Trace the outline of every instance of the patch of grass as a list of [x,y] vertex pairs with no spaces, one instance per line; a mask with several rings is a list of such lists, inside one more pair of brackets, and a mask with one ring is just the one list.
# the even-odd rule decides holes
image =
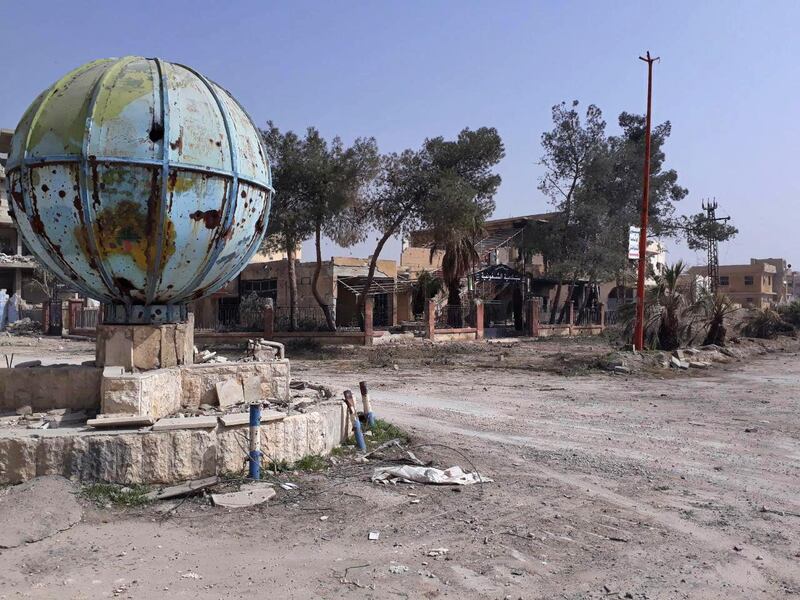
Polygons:
[[150,502],[145,496],[149,490],[146,486],[140,485],[122,486],[114,484],[98,483],[83,486],[80,493],[81,497],[91,501],[100,506],[107,507],[108,505],[130,507],[142,506]]
[[373,435],[364,437],[368,444],[376,446],[393,439],[399,438],[402,443],[407,443],[410,439],[406,432],[392,424],[384,420],[378,419],[375,424],[370,430]]
[[324,457],[319,455],[307,455],[294,463],[294,469],[301,471],[321,471],[327,469],[328,463]]

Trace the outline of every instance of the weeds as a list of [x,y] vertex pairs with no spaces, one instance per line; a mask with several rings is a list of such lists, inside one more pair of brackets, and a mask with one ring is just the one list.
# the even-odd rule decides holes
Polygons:
[[102,507],[117,506],[130,507],[143,506],[149,502],[145,495],[149,492],[147,487],[142,485],[122,486],[113,484],[99,483],[94,483],[82,487],[80,494],[82,498],[89,500]]
[[325,457],[318,455],[308,455],[295,462],[294,466],[294,470],[303,471],[322,471],[328,468],[328,462]]

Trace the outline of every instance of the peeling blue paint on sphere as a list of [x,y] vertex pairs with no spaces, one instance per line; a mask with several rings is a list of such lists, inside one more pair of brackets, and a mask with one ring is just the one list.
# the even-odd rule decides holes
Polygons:
[[28,247],[45,266],[66,283],[106,305],[106,322],[159,322],[181,320],[186,314],[186,303],[219,290],[245,267],[260,245],[266,230],[273,192],[268,157],[258,130],[240,104],[225,90],[189,67],[156,59],[127,57],[92,61],[67,74],[39,96],[26,111],[15,131],[7,164],[11,212]]

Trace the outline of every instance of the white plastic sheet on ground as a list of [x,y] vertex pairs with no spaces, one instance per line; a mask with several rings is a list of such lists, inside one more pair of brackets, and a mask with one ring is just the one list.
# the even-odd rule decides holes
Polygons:
[[478,483],[492,482],[493,480],[483,476],[476,472],[465,472],[458,466],[454,466],[445,470],[427,467],[407,465],[391,466],[379,467],[374,470],[372,477],[372,482],[389,483],[395,483],[399,482],[441,485],[468,485]]

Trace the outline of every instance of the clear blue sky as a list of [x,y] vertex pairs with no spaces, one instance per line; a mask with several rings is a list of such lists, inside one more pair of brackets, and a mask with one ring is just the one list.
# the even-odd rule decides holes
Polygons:
[[[505,140],[507,155],[499,169],[504,181],[497,197],[497,218],[546,210],[546,201],[537,190],[540,133],[550,127],[550,106],[564,99],[600,105],[612,126],[621,110],[644,112],[646,69],[637,57],[648,49],[663,60],[655,66],[654,120],[671,120],[674,131],[667,147],[668,162],[690,192],[680,212],[696,212],[703,197],[715,196],[740,229],[737,240],[720,248],[723,262],[745,262],[752,256],[781,256],[800,266],[798,235],[799,166],[800,38],[800,1],[633,2],[497,2],[451,1],[289,2],[199,1],[61,2],[0,0],[0,16],[4,53],[0,68],[0,127],[14,127],[30,100],[67,71],[93,58],[138,54],[188,63],[229,89],[261,125],[271,118],[281,127],[300,130],[314,124],[327,136],[375,136],[384,152],[418,146],[425,137],[456,134],[462,127],[496,126]],[[681,246],[670,243],[671,259],[703,260]],[[370,243],[347,252],[326,247],[326,253],[369,254]],[[386,258],[398,257],[398,243],[386,250]]]

